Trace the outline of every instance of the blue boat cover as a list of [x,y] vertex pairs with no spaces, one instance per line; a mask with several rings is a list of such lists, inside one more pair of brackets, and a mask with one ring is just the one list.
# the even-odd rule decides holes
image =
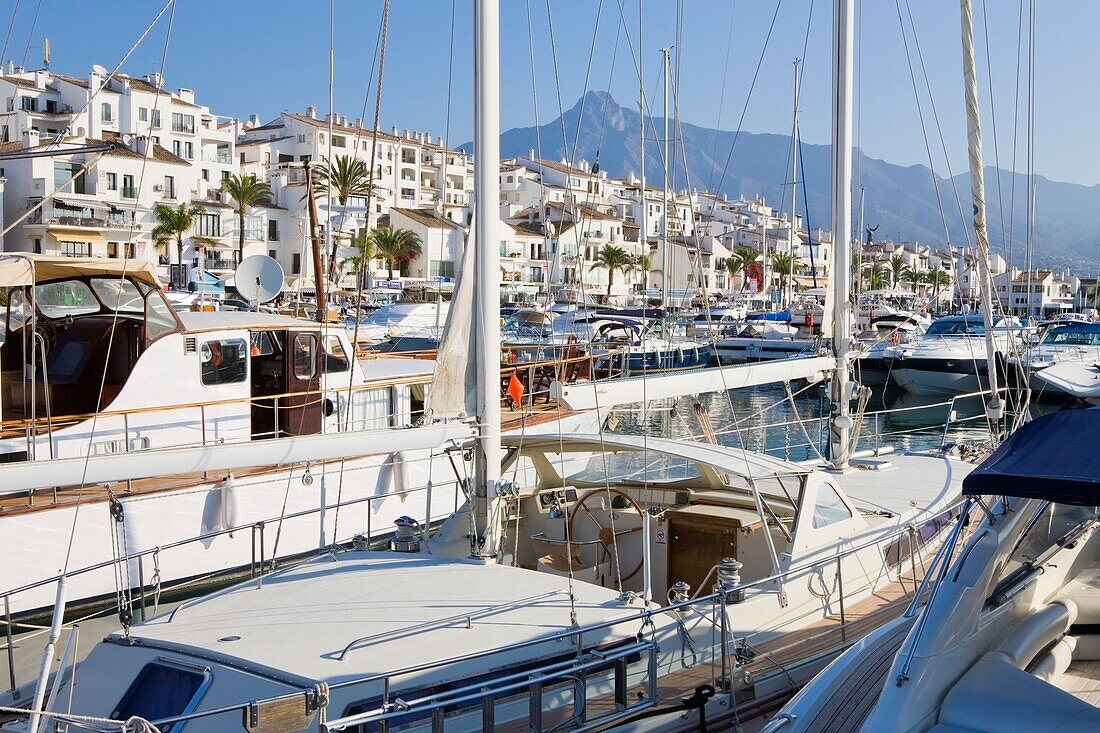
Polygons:
[[790,312],[786,309],[781,311],[769,312],[751,314],[746,317],[747,322],[748,321],[790,322],[792,320]]
[[1036,418],[1011,434],[1000,447],[963,480],[963,493],[967,495],[993,495],[1043,499],[1058,503],[1089,506],[1100,505],[1100,447],[1096,444],[1100,433],[1100,408],[1064,410]]

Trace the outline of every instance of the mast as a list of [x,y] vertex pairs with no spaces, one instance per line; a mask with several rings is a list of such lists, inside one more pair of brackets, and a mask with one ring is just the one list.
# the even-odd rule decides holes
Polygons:
[[[962,35],[963,69],[968,138],[968,154],[971,183],[971,191],[974,215],[973,221],[976,235],[982,317],[984,326],[987,364],[991,394],[986,407],[986,415],[991,420],[999,420],[1003,414],[1004,405],[999,397],[995,339],[993,334],[992,289],[989,261],[989,244],[986,223],[986,213],[977,78],[974,51],[972,8],[970,0],[960,0]],[[1029,309],[1030,313],[1031,288],[1029,272]]]
[[500,328],[499,211],[499,0],[474,0],[475,44],[475,249],[478,274],[475,295],[475,321],[477,325],[477,417],[480,430],[475,469],[475,494],[484,497],[485,533],[477,554],[486,559],[496,556],[499,531],[494,507],[501,467]]
[[850,432],[854,422],[849,414],[851,391],[849,378],[850,344],[850,288],[852,143],[854,16],[852,0],[834,0],[833,88],[831,197],[832,201],[831,221],[834,256],[830,280],[832,291],[832,346],[836,363],[830,386],[830,413],[829,456],[834,470],[847,469],[850,450]]
[[672,257],[669,248],[669,137],[669,60],[670,48],[663,48],[659,50],[662,55],[663,65],[662,71],[663,79],[663,180],[662,202],[663,206],[662,229],[662,267],[664,268],[662,302],[663,308],[668,309],[670,302],[669,292],[672,285]]
[[[643,256],[649,254],[648,235],[648,224],[646,190],[646,130],[644,74],[644,63],[638,63],[639,85],[640,150],[640,251]],[[639,11],[639,48],[642,44],[643,14]],[[648,293],[644,293],[643,308],[648,304]],[[663,281],[666,273],[662,273]]]
[[[334,110],[334,98],[333,94],[334,86],[334,10],[335,0],[330,0],[329,7],[329,59],[328,82],[328,118],[326,164],[331,168],[333,161],[332,157]],[[331,258],[325,276],[331,275],[332,281],[336,282],[336,253],[333,246],[332,217],[332,187],[331,182],[326,188],[326,201],[325,252]],[[319,309],[321,304],[321,293],[318,289],[318,303]],[[322,275],[318,273],[316,278],[320,279]]]
[[794,69],[794,100],[791,145],[792,176],[791,213],[789,232],[788,251],[790,259],[790,270],[787,276],[786,291],[784,296],[786,300],[786,307],[790,307],[793,297],[793,282],[795,255],[795,248],[797,220],[798,150],[798,114],[799,92],[799,59],[795,59],[793,63]]
[[316,311],[316,319],[320,324],[326,321],[328,308],[325,290],[325,283],[326,275],[323,268],[321,249],[321,241],[318,235],[318,217],[311,164],[308,160],[305,164],[307,208],[309,220],[311,251],[315,283]]

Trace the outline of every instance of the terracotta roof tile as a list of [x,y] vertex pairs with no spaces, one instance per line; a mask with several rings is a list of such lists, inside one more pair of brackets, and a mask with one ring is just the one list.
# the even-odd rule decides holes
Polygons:
[[448,219],[438,216],[434,211],[427,209],[415,209],[395,207],[390,208],[391,213],[396,212],[416,222],[429,228],[435,228],[442,229],[446,227],[453,229],[460,229],[461,227],[456,223]]

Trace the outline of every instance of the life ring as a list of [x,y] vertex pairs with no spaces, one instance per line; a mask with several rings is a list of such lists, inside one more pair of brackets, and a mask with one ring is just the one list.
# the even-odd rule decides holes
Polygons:
[[898,346],[900,341],[899,332],[895,330],[891,332],[890,338],[892,346]]

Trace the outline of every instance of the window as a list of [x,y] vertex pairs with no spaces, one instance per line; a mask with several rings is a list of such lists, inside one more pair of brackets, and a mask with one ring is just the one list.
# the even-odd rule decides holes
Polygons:
[[209,340],[202,344],[200,352],[201,366],[201,380],[203,385],[210,386],[243,382],[247,373],[246,360],[248,351],[244,339]]
[[350,364],[340,339],[336,336],[331,335],[324,338],[324,353],[323,370],[325,374],[344,372],[348,370]]
[[142,107],[138,109],[139,115],[139,122],[148,122],[149,114],[149,108]]
[[195,230],[198,235],[208,237],[217,237],[221,236],[220,214],[205,213],[195,218]]
[[158,290],[151,290],[146,296],[145,323],[146,341],[151,342],[175,330],[177,326],[174,312],[162,293]]
[[118,187],[118,183],[117,174],[112,172],[108,172],[105,177],[105,181],[107,190],[115,191]]
[[268,241],[279,241],[278,224],[276,220],[268,220],[268,230],[267,237]]
[[291,274],[301,274],[301,253],[293,253],[292,257],[292,261]]
[[42,254],[42,240],[39,238],[35,238],[33,241],[33,249],[35,254]]
[[231,176],[229,171],[224,169],[221,173],[221,179],[224,180],[229,180]]
[[85,173],[81,171],[83,167],[80,163],[54,162],[54,188],[61,192],[74,193],[85,193]]
[[304,134],[301,134],[297,135],[297,143],[300,144],[304,144],[306,141],[306,135]]
[[311,379],[316,374],[316,362],[317,338],[314,334],[300,333],[295,336],[292,353],[294,377],[303,380]]
[[176,156],[180,156],[182,148],[181,141],[177,140],[173,140],[173,152]]
[[67,257],[91,257],[91,243],[87,242],[74,242],[64,241],[59,243],[60,255]]
[[194,115],[190,115],[179,113],[172,113],[172,129],[175,132],[190,133],[194,134],[195,129],[195,120]]
[[30,111],[32,112],[37,111],[37,102],[36,98],[24,96],[20,98],[21,109],[25,111]]
[[123,174],[123,182],[122,197],[131,199],[136,198],[136,189],[134,183],[134,176],[129,174]]
[[454,278],[454,262],[447,260],[443,261],[437,260],[431,260],[429,267],[429,277],[439,277]]
[[202,180],[209,182],[210,178],[210,174],[209,169],[201,169],[201,176]]
[[176,198],[175,180],[175,176],[164,176],[164,188],[165,198],[174,199]]
[[194,160],[194,151],[192,142],[186,142],[184,145],[184,157],[189,160]]
[[813,528],[821,528],[839,522],[846,521],[852,517],[851,512],[840,497],[835,488],[828,484],[823,483],[819,487],[817,499],[814,506],[812,524]]
[[[150,721],[191,713],[209,684],[210,673],[196,668],[178,666],[158,661],[145,665],[112,713],[112,717],[117,717],[124,720],[136,715]],[[160,729],[166,733],[179,729],[173,724]]]
[[113,117],[112,108],[110,103],[105,102],[101,104],[101,120],[104,122],[109,123],[113,121]]
[[160,129],[161,125],[161,115],[160,110],[154,109],[152,112],[152,127]]
[[142,295],[132,281],[122,279],[92,278],[91,285],[96,294],[105,306],[113,311],[136,313],[142,312],[144,308]]
[[332,140],[332,146],[337,147],[343,148],[347,147],[347,141],[346,136],[340,135],[333,135]]
[[66,280],[35,286],[35,302],[40,311],[49,318],[59,318],[97,312],[101,309],[90,288],[84,283],[78,280]]

